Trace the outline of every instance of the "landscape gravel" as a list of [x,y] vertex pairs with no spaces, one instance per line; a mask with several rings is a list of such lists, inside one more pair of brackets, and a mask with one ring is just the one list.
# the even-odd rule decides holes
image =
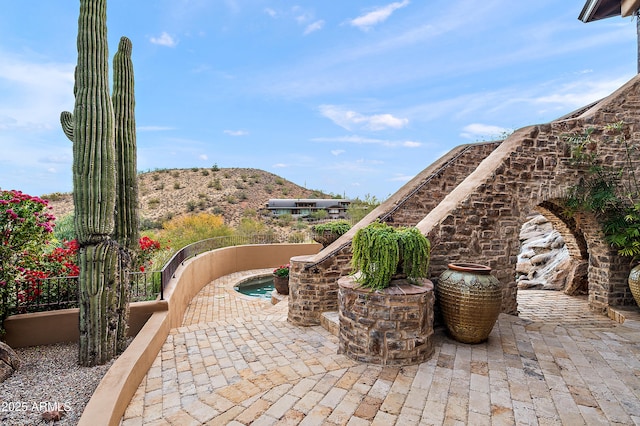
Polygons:
[[[113,362],[93,367],[80,367],[77,362],[78,356],[78,343],[66,343],[43,346],[14,349],[20,358],[22,364],[19,370],[2,383],[0,383],[0,425],[76,425],[85,407],[102,378]],[[45,420],[42,415],[58,408],[64,413],[60,420],[54,422]]]

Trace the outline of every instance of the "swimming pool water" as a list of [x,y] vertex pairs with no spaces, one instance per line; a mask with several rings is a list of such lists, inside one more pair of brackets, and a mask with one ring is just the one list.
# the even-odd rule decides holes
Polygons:
[[246,295],[266,299],[271,299],[271,294],[274,289],[274,285],[272,276],[260,276],[243,281],[234,286],[234,290]]

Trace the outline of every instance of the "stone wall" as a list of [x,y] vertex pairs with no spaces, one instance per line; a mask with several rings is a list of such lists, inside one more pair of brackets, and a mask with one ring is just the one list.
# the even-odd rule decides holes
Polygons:
[[[308,290],[321,300],[322,308],[312,310],[304,298],[294,297],[290,299],[289,319],[297,323],[315,323],[321,309],[336,310],[335,293],[337,278],[349,272],[350,240],[358,229],[378,218],[383,218],[392,224],[415,225],[432,241],[431,278],[436,277],[445,270],[448,263],[472,261],[490,266],[503,287],[503,313],[517,314],[515,267],[519,250],[519,232],[522,225],[539,206],[554,214],[561,212],[565,193],[586,173],[571,164],[571,148],[566,140],[568,134],[582,134],[588,127],[597,127],[623,120],[626,124],[628,139],[634,148],[632,161],[640,167],[640,98],[640,76],[635,78],[607,98],[578,112],[550,123],[521,128],[500,144],[478,144],[465,151],[466,146],[457,148],[427,168],[341,238],[315,256],[297,260],[302,264],[294,267],[290,282],[293,289],[297,285],[319,284],[318,289]],[[634,304],[626,280],[630,267],[629,261],[618,256],[605,241],[600,227],[594,217],[583,214],[564,222],[576,239],[581,256],[588,257],[589,302],[592,309],[604,312],[610,306]],[[607,165],[620,166],[626,161],[626,152],[621,146],[613,144],[597,144],[597,154]],[[313,312],[311,321],[300,321],[303,312]]]
[[478,167],[479,163],[483,160],[500,145],[501,141],[495,141],[461,146],[449,154],[450,158],[436,170],[425,176],[418,186],[414,188],[406,198],[395,206],[388,212],[381,216],[381,220],[385,221],[395,226],[414,226],[428,214],[434,207],[438,205],[451,190],[457,186],[472,172]]
[[483,143],[464,145],[455,148],[423,171],[345,234],[329,246],[323,249],[318,255],[291,259],[289,311],[288,318],[290,322],[299,325],[316,325],[320,323],[320,316],[322,312],[338,310],[337,291],[337,279],[351,273],[351,239],[357,230],[378,219],[385,221],[395,226],[414,226],[438,204],[442,201],[449,191],[462,182],[501,142]]
[[[448,262],[472,259],[492,267],[503,286],[504,295],[503,312],[517,313],[514,267],[519,248],[518,232],[526,217],[542,204],[561,206],[564,195],[586,172],[570,164],[571,149],[565,137],[570,134],[582,134],[586,129],[624,120],[633,146],[638,148],[640,144],[638,106],[639,78],[636,77],[615,93],[577,117],[522,129],[515,133],[488,157],[479,168],[449,194],[447,206],[442,203],[418,224],[418,228],[438,243],[432,257],[433,273],[437,274],[445,268]],[[632,304],[633,300],[626,282],[629,267],[628,262],[618,256],[605,241],[600,226],[592,216],[584,214],[575,216],[573,233],[583,235],[587,246],[589,261],[588,277],[590,307],[604,313],[610,305]],[[621,145],[600,143],[597,147],[597,154],[608,166],[621,167],[626,160],[626,151]],[[640,166],[639,150],[634,149],[632,161]]]

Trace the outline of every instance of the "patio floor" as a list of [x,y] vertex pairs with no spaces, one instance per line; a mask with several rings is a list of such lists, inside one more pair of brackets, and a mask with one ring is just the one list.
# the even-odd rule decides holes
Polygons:
[[622,324],[590,312],[585,298],[573,298],[558,292],[524,290],[519,293],[520,317],[501,314],[486,344],[470,345],[458,343],[447,337],[442,327],[435,330],[435,352],[430,360],[418,365],[403,367],[387,367],[359,363],[337,353],[339,339],[321,327],[298,327],[287,323],[287,299],[275,305],[237,294],[232,288],[234,283],[247,276],[271,271],[261,270],[232,274],[214,281],[201,291],[188,308],[181,328],[173,329],[123,417],[122,426],[141,425],[376,425],[563,425],[640,424],[640,309],[625,313],[626,321]]

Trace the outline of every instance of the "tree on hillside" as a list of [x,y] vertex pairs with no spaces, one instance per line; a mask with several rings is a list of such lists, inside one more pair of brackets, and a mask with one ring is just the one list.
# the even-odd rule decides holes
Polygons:
[[347,215],[351,223],[354,224],[358,222],[379,205],[380,201],[376,197],[366,193],[364,199],[356,198],[352,200],[347,210]]

